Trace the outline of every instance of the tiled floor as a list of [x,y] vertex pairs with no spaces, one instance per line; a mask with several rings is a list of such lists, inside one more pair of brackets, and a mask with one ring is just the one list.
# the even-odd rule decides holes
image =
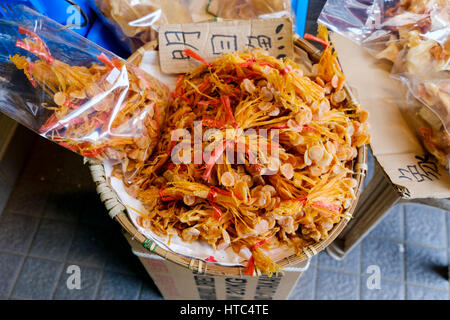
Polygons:
[[[141,297],[147,299],[161,298],[156,288],[137,259],[132,255],[128,245],[120,233],[120,229],[109,217],[95,190],[88,168],[84,166],[80,157],[65,150],[52,143],[39,138],[4,211],[0,216],[0,297],[16,299],[109,299],[113,298],[136,299]],[[69,275],[67,271],[69,265],[78,265],[81,269],[83,284],[81,290],[68,290],[66,283]]]
[[[109,217],[97,195],[87,167],[83,165],[80,157],[49,142],[39,138],[4,211],[0,216],[0,298],[21,299],[161,299],[159,292],[137,259],[131,252],[117,225]],[[313,258],[310,268],[305,272],[291,295],[291,299],[449,299],[449,283],[447,279],[450,249],[450,214],[441,210],[412,204],[396,205],[376,229],[342,261],[333,260],[324,252]],[[67,268],[72,265],[81,267],[82,281],[81,290],[68,290],[67,283],[71,281]],[[311,0],[307,32],[315,32],[314,22],[324,1]],[[381,288],[370,290],[368,284],[373,266],[378,266],[381,273]]]
[[[329,257],[327,253],[322,252],[315,258],[307,272],[303,275],[290,299],[358,299],[440,299],[449,300],[449,294],[448,267],[449,263],[448,228],[450,221],[450,216],[448,212],[420,205],[411,204],[395,205],[384,220],[353,250],[341,261],[336,261]],[[367,284],[368,279],[373,272],[370,266],[379,266],[381,276],[380,289],[371,289]]]

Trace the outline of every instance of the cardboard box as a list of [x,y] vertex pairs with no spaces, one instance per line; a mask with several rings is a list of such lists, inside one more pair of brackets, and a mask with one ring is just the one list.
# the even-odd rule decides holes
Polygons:
[[124,234],[130,245],[133,252],[139,259],[158,288],[165,299],[173,300],[284,300],[288,298],[290,293],[297,283],[302,273],[307,270],[309,264],[309,260],[303,262],[293,267],[283,269],[285,274],[280,274],[276,276],[269,277],[265,275],[254,277],[244,275],[241,277],[232,277],[212,275],[207,273],[207,267],[204,273],[198,273],[169,261],[157,255],[151,253],[147,250],[138,242],[132,239],[128,234]]

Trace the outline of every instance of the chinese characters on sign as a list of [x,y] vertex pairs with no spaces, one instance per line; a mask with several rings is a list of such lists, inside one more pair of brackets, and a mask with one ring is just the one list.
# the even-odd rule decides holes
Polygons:
[[414,164],[410,164],[403,168],[398,168],[399,174],[398,178],[409,180],[407,181],[419,182],[439,180],[440,176],[438,165],[434,161],[430,160],[428,155],[422,157],[420,156],[416,156],[417,162]]
[[[170,31],[165,31],[164,34],[167,46],[181,45],[184,46],[189,47],[195,50],[199,49],[191,44],[196,40],[200,39],[201,32],[197,31],[197,32]],[[177,49],[172,51],[172,59],[189,59],[189,57],[185,56],[182,49]]]
[[164,72],[169,73],[177,73],[190,71],[197,63],[183,53],[183,49],[190,49],[197,53],[208,61],[213,61],[219,54],[241,50],[248,48],[261,48],[268,51],[272,55],[278,58],[293,57],[292,28],[292,22],[286,18],[279,18],[275,19],[218,22],[176,25],[166,25],[162,26],[159,32],[160,56],[161,67]]

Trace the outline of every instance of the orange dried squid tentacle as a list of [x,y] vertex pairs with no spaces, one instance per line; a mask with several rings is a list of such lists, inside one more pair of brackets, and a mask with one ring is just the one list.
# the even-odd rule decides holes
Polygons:
[[46,61],[51,65],[55,59],[51,55],[49,50],[44,41],[35,33],[22,27],[18,28],[19,33],[27,35],[31,37],[31,39],[19,40],[16,41],[16,46],[32,53],[38,56]]
[[221,101],[225,109],[225,111],[230,120],[231,120],[233,127],[237,128],[238,127],[238,123],[237,125],[235,118],[231,109],[230,99],[229,96],[222,96],[221,99]]
[[193,51],[194,50],[188,49],[184,49],[183,52],[185,55],[199,61],[210,67],[211,65],[212,67],[212,63],[207,62],[205,59],[198,54]]
[[274,273],[278,272],[280,270],[280,266],[271,261],[272,260],[259,249],[259,248],[269,242],[272,238],[272,236],[269,236],[264,239],[258,242],[251,246],[251,250],[252,254],[248,262],[246,269],[244,273],[248,275],[253,275],[256,266],[261,266],[266,273],[270,276]]
[[204,180],[209,182],[211,173],[214,166],[218,160],[222,155],[226,149],[227,141],[225,140],[215,148],[212,153],[205,165],[205,171],[202,177]]
[[308,33],[305,33],[304,35],[304,39],[311,40],[319,43],[322,44],[324,49],[328,47],[329,45],[328,41],[325,41],[325,40],[318,37],[312,35]]

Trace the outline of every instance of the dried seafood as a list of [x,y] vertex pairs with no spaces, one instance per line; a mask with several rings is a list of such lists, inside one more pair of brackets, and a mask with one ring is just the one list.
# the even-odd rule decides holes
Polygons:
[[[337,62],[337,55],[328,41],[327,30],[322,26],[318,36],[326,45],[320,60],[312,69],[313,74],[306,76],[298,65],[289,59],[279,60],[261,51],[227,53],[210,64],[189,50],[184,53],[204,63],[186,75],[180,75],[168,113],[167,125],[155,153],[127,186],[128,193],[141,200],[145,210],[139,214],[138,224],[162,236],[172,236],[176,234],[186,242],[202,240],[218,250],[233,249],[247,266],[247,273],[252,274],[255,266],[269,274],[277,272],[280,267],[267,255],[270,250],[285,245],[294,248],[300,253],[303,248],[327,238],[334,225],[340,221],[355,197],[356,180],[352,178],[353,161],[357,155],[357,148],[369,142],[367,112],[346,103],[345,80]],[[120,177],[120,169],[115,174]]]

